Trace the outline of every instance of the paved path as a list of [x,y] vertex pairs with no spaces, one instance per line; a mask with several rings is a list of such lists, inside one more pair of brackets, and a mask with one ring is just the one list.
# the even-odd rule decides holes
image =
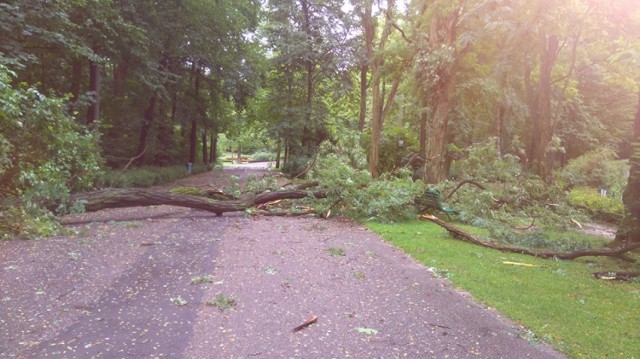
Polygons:
[[[353,222],[312,218],[253,218],[231,213],[220,218],[205,212],[166,206],[112,210],[68,218],[78,235],[37,241],[0,242],[0,357],[15,358],[558,358],[563,357],[545,345],[536,345],[522,339],[523,329],[469,299],[369,231]],[[236,305],[226,310],[206,304],[217,297],[233,300]],[[317,322],[298,332],[292,330],[312,316],[318,316]],[[192,284],[193,279],[210,275],[210,282]]]

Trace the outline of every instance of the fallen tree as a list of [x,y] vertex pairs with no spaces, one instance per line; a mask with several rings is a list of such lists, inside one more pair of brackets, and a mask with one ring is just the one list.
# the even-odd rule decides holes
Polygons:
[[135,188],[131,189],[106,189],[72,195],[70,199],[72,203],[78,202],[82,204],[85,211],[92,212],[104,209],[144,206],[167,205],[185,207],[212,212],[219,216],[226,212],[232,212],[243,211],[270,202],[287,199],[300,199],[311,196],[318,198],[326,198],[327,192],[322,190],[311,192],[303,189],[314,185],[313,183],[303,185],[292,189],[264,192],[257,194],[245,195],[239,198],[224,200],[208,198],[203,196],[182,194],[168,191]]
[[620,248],[587,249],[570,252],[544,251],[538,251],[526,248],[518,247],[505,246],[480,239],[432,215],[420,215],[421,219],[430,221],[444,228],[455,237],[486,247],[495,249],[506,252],[529,255],[542,258],[555,258],[563,260],[572,260],[580,257],[591,256],[601,256],[616,257],[626,261],[635,262],[635,259],[624,255],[628,252],[640,248],[640,241]]

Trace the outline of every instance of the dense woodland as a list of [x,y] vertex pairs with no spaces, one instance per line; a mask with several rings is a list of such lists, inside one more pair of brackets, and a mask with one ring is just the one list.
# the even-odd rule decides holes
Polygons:
[[[63,195],[94,188],[102,170],[120,168],[128,164],[162,166],[189,163],[215,164],[220,158],[220,139],[232,139],[233,151],[271,152],[284,172],[292,176],[302,173],[320,157],[346,155],[351,166],[366,171],[371,178],[391,178],[401,169],[410,169],[412,179],[435,185],[448,180],[477,179],[500,184],[522,176],[565,191],[574,184],[615,187],[605,175],[562,174],[562,170],[586,155],[601,162],[632,158],[630,171],[616,178],[630,176],[624,195],[626,216],[618,235],[620,240],[640,240],[640,43],[640,3],[634,0],[460,0],[452,1],[294,0],[196,0],[152,1],[109,0],[39,1],[14,0],[0,3],[0,199],[5,203],[45,203]],[[469,172],[474,165],[496,172],[482,179]],[[31,211],[11,205],[3,220]]]

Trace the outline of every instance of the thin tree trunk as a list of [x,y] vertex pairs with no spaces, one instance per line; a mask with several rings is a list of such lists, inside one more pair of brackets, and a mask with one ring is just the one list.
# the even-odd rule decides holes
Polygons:
[[[194,165],[196,158],[197,145],[198,123],[198,118],[201,114],[197,110],[197,114],[192,117],[191,122],[191,127],[189,139],[190,146],[189,147],[189,153],[188,162]],[[194,74],[194,97],[196,105],[199,106],[200,84],[200,78],[201,74],[198,65],[194,64],[193,70]]]
[[280,169],[281,151],[281,147],[282,141],[280,138],[277,140],[276,155],[276,163],[275,167],[278,169]]
[[92,100],[87,113],[86,123],[90,125],[99,120],[100,112],[100,94],[101,76],[101,72],[100,65],[94,61],[90,62],[89,71],[90,78],[89,81],[89,89],[92,93]]
[[[429,120],[429,124],[425,170],[425,178],[428,183],[437,183],[445,178],[445,154],[449,115],[453,109],[453,97],[456,84],[457,72],[457,65],[459,61],[460,53],[455,51],[453,61],[448,70],[441,70],[440,78],[432,89],[432,112]],[[431,48],[437,48],[443,46],[456,47],[458,11],[454,11],[443,21],[437,17],[431,22],[429,40]]]
[[202,144],[202,157],[203,163],[206,167],[209,164],[208,159],[209,152],[208,151],[208,145],[207,140],[208,142],[207,135],[207,130],[203,129],[201,136]]
[[554,35],[548,36],[543,35],[545,45],[541,54],[540,77],[535,98],[529,101],[535,106],[535,110],[531,111],[532,135],[531,148],[529,157],[536,173],[547,183],[551,180],[550,175],[551,169],[548,162],[548,149],[552,139],[551,108],[551,101],[552,97],[551,90],[551,75],[557,56],[559,41],[558,37]]
[[[376,55],[370,54],[373,58],[371,67],[372,75],[372,79],[371,83],[372,89],[372,101],[371,138],[369,157],[369,171],[374,178],[379,175],[379,145],[383,123],[384,105],[383,73],[384,58],[382,53],[386,46],[387,41],[392,29],[393,9],[395,4],[394,0],[389,0],[387,4],[385,27],[382,32]],[[371,26],[365,26],[365,37],[368,45],[371,38],[371,44],[375,34],[368,32],[376,30]],[[366,4],[371,7],[371,0]]]
[[154,94],[149,100],[147,108],[145,110],[143,117],[143,121],[140,132],[138,144],[137,154],[143,154],[139,156],[136,162],[139,165],[143,164],[144,160],[144,153],[147,146],[146,143],[149,131],[151,127],[154,120],[155,109],[157,100],[157,96]]
[[124,63],[120,63],[113,67],[113,92],[114,96],[119,97],[124,96],[125,90],[126,77],[128,72],[128,65],[125,61]]
[[168,119],[165,113],[167,113],[166,109],[168,105],[167,101],[159,99],[158,112],[159,119],[155,122],[158,124],[156,136],[156,142],[158,147],[154,153],[153,165],[165,166],[169,164],[170,160],[169,150],[172,148],[172,137],[173,120],[169,117]]
[[427,106],[427,102],[424,98],[426,97],[422,95],[421,104],[420,124],[419,143],[419,156],[425,159],[426,157],[426,151],[427,131],[428,117]]
[[79,96],[82,78],[82,60],[78,59],[73,59],[71,64],[72,68],[70,87],[70,92],[72,96],[71,102],[75,103],[77,101]]
[[623,193],[623,200],[625,207],[625,216],[617,231],[616,237],[612,245],[615,246],[623,246],[629,243],[640,243],[640,92],[638,95],[638,106],[634,121],[634,132],[633,151],[630,160],[630,172],[627,185]]
[[367,104],[367,87],[368,89],[367,82],[368,66],[365,62],[365,64],[361,65],[360,74],[360,105],[358,127],[358,131],[363,132],[364,131],[366,118]]
[[218,138],[217,131],[213,130],[211,132],[210,138],[211,136],[210,144],[211,142],[210,151],[210,161],[213,165],[217,162],[218,158],[217,148],[218,142]]

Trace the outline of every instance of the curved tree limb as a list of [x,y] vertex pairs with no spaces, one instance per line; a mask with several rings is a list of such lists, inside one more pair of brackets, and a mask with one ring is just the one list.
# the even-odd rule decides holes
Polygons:
[[486,187],[485,187],[479,183],[473,180],[463,180],[454,187],[454,189],[449,192],[445,197],[445,201],[451,198],[456,191],[460,189],[463,185],[467,184],[471,184],[477,187],[482,190],[486,190]]
[[526,248],[505,246],[482,240],[474,236],[455,227],[454,226],[431,215],[420,215],[421,219],[430,221],[444,228],[454,236],[462,239],[482,246],[491,248],[506,252],[530,255],[541,258],[555,258],[563,260],[572,260],[580,257],[589,256],[603,256],[616,257],[628,261],[634,262],[636,260],[625,255],[625,253],[640,248],[640,242],[636,242],[627,246],[613,249],[588,249],[571,252],[541,251],[537,251]]

